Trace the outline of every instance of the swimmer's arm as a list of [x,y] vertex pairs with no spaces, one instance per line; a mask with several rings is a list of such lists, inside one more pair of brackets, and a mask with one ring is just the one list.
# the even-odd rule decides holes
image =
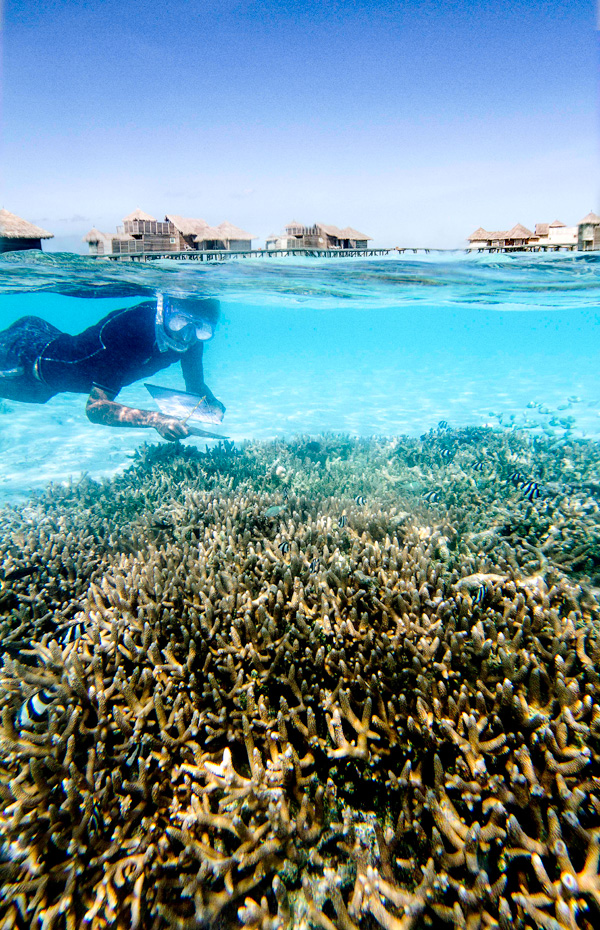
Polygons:
[[214,406],[223,413],[225,412],[225,407],[213,394],[204,381],[203,362],[203,344],[200,342],[195,342],[181,358],[181,364],[182,372],[187,391],[205,397],[210,405]]
[[172,441],[184,438],[190,434],[186,425],[176,418],[169,417],[157,412],[131,408],[114,401],[114,395],[94,385],[91,391],[86,404],[86,414],[89,420],[93,423],[117,427],[142,428],[155,428],[163,438]]

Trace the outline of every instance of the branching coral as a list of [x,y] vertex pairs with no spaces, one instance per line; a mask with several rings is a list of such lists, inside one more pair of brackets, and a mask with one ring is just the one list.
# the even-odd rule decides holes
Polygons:
[[[465,430],[443,441],[456,444],[452,464],[442,464],[435,439],[366,444],[333,437],[201,454],[144,451],[130,473],[105,485],[54,489],[24,510],[6,511],[2,545],[5,563],[21,566],[0,609],[0,633],[5,651],[0,676],[0,911],[3,926],[181,928],[221,925],[277,930],[310,925],[347,930],[377,924],[389,930],[445,925],[458,928],[593,928],[600,920],[600,678],[600,638],[593,578],[570,572],[540,545],[548,520],[561,518],[563,531],[584,538],[571,487],[561,487],[536,510],[507,479],[516,454],[521,469],[533,460],[530,446],[512,434],[486,433],[486,446],[497,471],[472,473],[475,439]],[[415,495],[416,472],[422,488],[435,478],[445,494],[432,504]],[[506,532],[507,520],[530,522],[526,536]],[[600,456],[588,445],[589,469]],[[585,447],[571,453],[585,464]]]

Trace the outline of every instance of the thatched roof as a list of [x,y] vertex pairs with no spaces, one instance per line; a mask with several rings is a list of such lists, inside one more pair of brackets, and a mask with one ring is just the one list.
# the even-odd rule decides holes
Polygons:
[[4,209],[0,209],[0,237],[14,239],[46,239],[53,238],[54,234],[23,219]]
[[540,236],[544,236],[544,237],[548,236],[548,232],[550,224],[546,223],[537,223],[535,226],[535,235],[539,237]]
[[491,234],[481,227],[479,227],[472,235],[468,237],[468,241],[479,240],[486,240],[491,238]]
[[217,228],[224,236],[227,240],[251,240],[257,237],[236,226],[228,221],[221,222]]
[[566,226],[566,224],[558,220],[556,220],[549,224],[549,228],[562,228]]
[[358,231],[351,227],[347,227],[341,230],[340,229],[339,237],[344,239],[359,240],[369,240],[373,237],[370,237],[365,234]]
[[137,220],[146,221],[156,221],[156,218],[146,213],[139,208],[137,208],[131,213],[123,218],[123,222],[133,221]]
[[533,232],[525,227],[521,224],[517,223],[513,228],[503,235],[506,238],[530,238],[534,236]]
[[580,221],[578,225],[591,224],[600,224],[600,216],[592,212],[590,212]]
[[93,227],[82,239],[83,242],[97,242],[101,239],[107,239],[111,238],[111,234],[104,233]]
[[208,227],[207,221],[199,218],[188,218],[173,214],[165,216],[165,221],[170,223],[184,236],[192,236],[200,234]]

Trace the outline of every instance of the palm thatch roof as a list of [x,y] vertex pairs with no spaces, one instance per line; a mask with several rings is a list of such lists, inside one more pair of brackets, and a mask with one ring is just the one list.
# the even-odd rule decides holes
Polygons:
[[530,238],[534,235],[532,231],[528,229],[518,222],[514,227],[505,234],[505,238]]
[[561,221],[557,220],[556,220],[549,224],[549,228],[562,228],[566,226],[566,224]]
[[165,221],[170,223],[184,236],[192,236],[201,234],[204,229],[208,228],[208,224],[205,220],[198,218],[188,218],[178,215],[171,214],[165,216]]
[[221,232],[227,240],[251,240],[257,237],[247,232],[228,221],[221,222],[217,228]]
[[600,216],[592,212],[591,212],[582,219],[578,225],[591,224],[600,224]]
[[53,238],[54,234],[23,219],[4,209],[0,209],[0,237],[12,239],[46,239]]
[[535,228],[535,235],[539,237],[547,237],[550,224],[548,223],[536,223]]
[[194,241],[198,242],[207,241],[225,241],[226,237],[221,229],[214,227],[206,226],[197,233],[194,237]]
[[144,221],[156,221],[156,218],[143,211],[139,208],[137,208],[131,213],[123,218],[123,222],[133,221],[137,220]]
[[112,238],[112,234],[101,232],[97,228],[93,227],[82,239],[83,242],[96,242],[102,239],[107,239]]
[[347,227],[341,230],[340,229],[339,237],[344,239],[357,240],[371,240],[372,238],[363,233],[360,232],[351,227]]
[[486,240],[491,238],[491,234],[481,227],[479,227],[472,235],[468,237],[468,241],[479,240]]

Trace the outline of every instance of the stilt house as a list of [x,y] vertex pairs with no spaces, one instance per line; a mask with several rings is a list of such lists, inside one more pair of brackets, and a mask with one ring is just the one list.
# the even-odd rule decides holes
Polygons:
[[117,227],[116,234],[102,233],[94,227],[83,239],[88,242],[91,254],[117,254],[159,252],[179,252],[203,250],[225,250],[238,251],[251,249],[253,236],[228,222],[224,222],[216,227],[211,227],[204,219],[188,218],[172,214],[166,215],[164,221],[159,221],[138,208],[123,219],[123,224]]
[[33,249],[42,250],[41,240],[53,238],[53,234],[44,229],[29,222],[4,209],[0,209],[0,253]]

